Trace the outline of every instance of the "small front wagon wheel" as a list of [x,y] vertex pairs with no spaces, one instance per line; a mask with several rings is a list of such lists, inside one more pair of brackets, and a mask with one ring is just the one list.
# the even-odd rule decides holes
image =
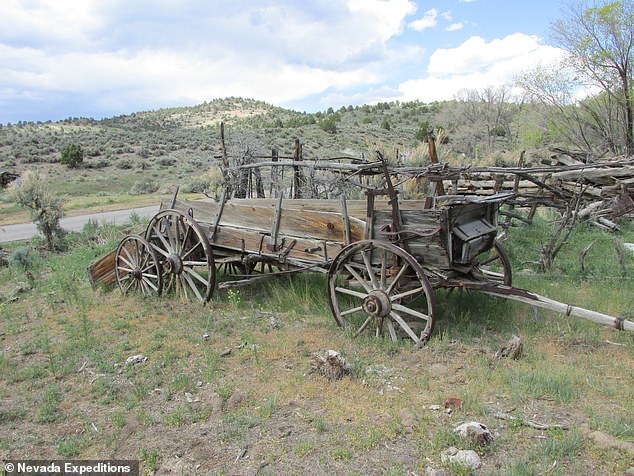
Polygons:
[[433,330],[435,321],[435,304],[433,296],[433,289],[422,268],[413,256],[393,244],[374,240],[365,240],[346,246],[335,258],[329,270],[328,286],[329,302],[335,320],[341,327],[352,328],[355,337],[367,332],[372,332],[377,336],[388,333],[393,342],[397,340],[399,334],[411,339],[417,347],[425,343],[429,338]]
[[503,284],[507,286],[512,286],[512,270],[509,259],[503,247],[498,241],[494,241],[493,247],[489,250],[483,253],[478,256],[475,265],[479,272],[489,281],[496,284]]
[[202,227],[190,216],[175,210],[162,210],[152,218],[146,230],[146,239],[158,256],[162,267],[165,292],[175,291],[180,297],[187,300],[193,297],[204,304],[211,298],[215,285],[216,277],[214,259],[211,247]]
[[160,295],[162,291],[162,282],[161,269],[158,258],[156,254],[150,245],[143,237],[134,235],[129,235],[122,240],[116,250],[115,255],[115,274],[119,287],[124,295],[131,291],[140,292],[148,296],[155,295]]

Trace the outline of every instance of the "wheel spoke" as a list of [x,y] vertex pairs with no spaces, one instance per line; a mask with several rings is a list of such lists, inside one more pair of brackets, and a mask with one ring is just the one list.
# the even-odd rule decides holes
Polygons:
[[375,272],[372,266],[370,257],[366,251],[362,249],[361,254],[364,262],[374,290],[380,288],[379,282],[378,284],[376,277]]
[[374,317],[375,316],[368,316],[367,318],[361,326],[357,331],[354,336],[355,338],[359,336],[368,326]]
[[391,296],[390,297],[390,301],[394,302],[399,300],[405,297],[419,293],[424,292],[424,287],[419,287],[402,293]]
[[166,258],[170,256],[169,251],[170,250],[165,250],[157,245],[153,243],[151,245],[154,250],[158,252]]
[[162,244],[164,248],[163,250],[153,243],[153,247],[158,251],[162,253],[163,255],[168,256],[172,250],[171,246],[165,238],[163,234],[157,229],[157,225],[155,224],[153,230],[154,228],[155,235],[159,240]]
[[360,298],[361,299],[365,299],[368,295],[360,292],[345,288],[341,287],[336,287],[335,290],[341,293]]
[[183,274],[184,279],[186,280],[189,285],[189,286],[193,291],[196,296],[201,302],[205,302],[205,300],[200,293],[200,292],[196,285],[190,276],[186,274]]
[[386,291],[387,294],[391,294],[392,291],[395,287],[398,282],[402,277],[406,271],[409,267],[409,265],[406,261],[403,265]]
[[341,316],[344,316],[352,314],[356,312],[362,311],[362,306],[358,306],[341,312]]
[[128,294],[127,293],[135,283],[136,281],[135,279],[131,279],[129,284],[125,288],[124,294]]
[[494,261],[499,260],[500,260],[500,256],[496,254],[492,256],[479,263],[482,267],[482,265],[486,265]]
[[362,286],[367,292],[371,292],[372,288],[369,283],[362,278],[356,271],[353,267],[346,263],[345,268]]
[[[134,263],[131,261],[135,261],[134,260],[131,256],[129,261],[128,259],[127,259],[122,255],[121,254],[118,256],[121,261],[122,261],[131,268],[135,268],[136,267]],[[124,247],[123,249],[125,251],[126,251]]]
[[174,246],[175,252],[180,254],[182,250],[182,243],[180,239],[181,233],[180,227],[181,221],[180,217],[179,216],[176,220],[175,225],[175,229]]
[[418,343],[419,339],[417,335],[414,332],[401,317],[395,312],[393,311],[389,314],[409,336],[414,342]]
[[429,320],[429,316],[427,315],[407,307],[393,302],[392,307],[394,310],[402,312],[421,319],[427,321]]
[[380,285],[381,289],[385,289],[387,284],[386,280],[387,278],[387,250],[383,249],[382,252],[381,268],[380,273]]
[[128,256],[129,260],[130,261],[126,261],[124,257],[121,254],[120,257],[121,259],[127,262],[127,263],[130,267],[134,268],[136,266],[132,263],[135,262],[135,264],[138,260],[136,259],[131,255],[129,250],[127,248],[127,242],[126,245],[122,247],[122,251]]
[[187,257],[198,247],[202,245],[202,243],[203,242],[199,241],[193,247],[188,250],[185,254],[181,255],[181,259],[183,259],[183,260]]
[[120,270],[124,271],[128,273],[132,273],[133,271],[133,269],[131,269],[121,266],[119,266],[119,270]]
[[192,227],[191,226],[187,226],[186,231],[181,242],[181,246],[180,248],[181,250],[185,249],[187,242],[189,238]]
[[170,250],[175,253],[177,252],[176,247],[176,243],[177,239],[174,235],[175,231],[175,227],[177,226],[178,220],[178,216],[176,219],[176,223],[175,223],[167,217],[163,218],[166,222],[166,233],[168,241],[170,246]]
[[185,267],[184,270],[192,276],[194,277],[206,286],[208,285],[208,280],[207,280],[203,277],[197,273],[192,269],[187,267]]
[[146,285],[150,287],[156,292],[158,292],[158,286],[155,286],[152,281],[147,279],[143,279],[142,282],[146,284]]
[[182,261],[183,265],[188,266],[206,266],[209,264],[205,261]]
[[397,336],[393,323],[389,320],[387,321],[388,329],[389,333],[391,338],[393,342],[397,342]]

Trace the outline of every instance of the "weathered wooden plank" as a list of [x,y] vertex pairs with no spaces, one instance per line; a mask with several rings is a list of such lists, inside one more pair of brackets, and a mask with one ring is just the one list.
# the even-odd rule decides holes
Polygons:
[[[282,235],[345,242],[344,225],[341,218],[340,209],[335,212],[309,210],[305,208],[297,211],[286,205],[295,200],[285,200],[282,205],[282,211],[279,221],[278,233]],[[250,200],[248,205],[243,201],[233,200],[226,202],[219,225],[234,228],[242,228],[270,234],[275,220],[275,206],[255,206],[260,201]],[[205,202],[177,201],[174,206],[175,209],[186,212],[191,209],[194,219],[200,223],[209,223],[213,221],[218,204],[214,202]],[[350,217],[350,232],[352,241],[362,240],[365,232],[365,222],[357,218]]]
[[217,230],[213,244],[214,252],[221,254],[226,250],[228,254],[233,253],[240,253],[260,255],[275,259],[283,255],[282,262],[284,257],[316,264],[327,265],[329,259],[333,258],[343,248],[343,243],[336,241],[326,241],[278,235],[278,251],[267,250],[268,234],[242,228],[235,228],[220,225]]
[[116,282],[115,268],[116,248],[90,263],[87,269],[90,283],[93,289],[100,285],[109,285]]

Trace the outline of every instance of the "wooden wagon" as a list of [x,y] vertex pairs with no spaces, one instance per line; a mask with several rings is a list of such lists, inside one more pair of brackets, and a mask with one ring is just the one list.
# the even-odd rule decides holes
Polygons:
[[186,299],[195,299],[203,303],[210,300],[215,290],[248,284],[277,275],[308,271],[327,272],[327,293],[334,320],[342,327],[351,327],[356,335],[366,332],[389,335],[394,341],[402,336],[420,346],[430,338],[437,316],[433,289],[442,287],[470,289],[526,302],[622,329],[634,330],[634,323],[591,311],[560,303],[512,286],[512,270],[506,254],[496,239],[498,208],[511,195],[507,193],[484,197],[461,195],[443,195],[420,200],[400,200],[387,166],[380,162],[364,166],[363,171],[382,177],[381,186],[366,187],[365,199],[346,199],[345,193],[338,199],[285,199],[282,192],[277,198],[243,199],[229,198],[225,192],[219,200],[191,201],[179,200],[176,193],[150,221],[144,235],[131,235],[124,238],[115,250],[91,265],[89,272],[93,284],[116,281],[124,294],[133,291],[155,296],[172,292]]

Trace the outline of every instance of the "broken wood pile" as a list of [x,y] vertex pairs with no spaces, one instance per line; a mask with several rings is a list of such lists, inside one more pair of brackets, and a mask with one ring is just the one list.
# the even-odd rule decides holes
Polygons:
[[[516,206],[530,206],[533,211],[535,206],[542,205],[565,209],[572,203],[580,200],[581,206],[577,214],[577,220],[587,220],[600,227],[613,230],[617,228],[614,222],[618,217],[634,212],[634,159],[585,163],[566,154],[555,153],[548,159],[541,160],[544,167],[525,168],[521,166],[504,171],[498,169],[465,171],[460,178],[452,181],[454,193],[468,193],[478,195],[487,195],[507,191],[514,191],[517,195],[509,204]],[[519,218],[511,213],[506,216]]]

